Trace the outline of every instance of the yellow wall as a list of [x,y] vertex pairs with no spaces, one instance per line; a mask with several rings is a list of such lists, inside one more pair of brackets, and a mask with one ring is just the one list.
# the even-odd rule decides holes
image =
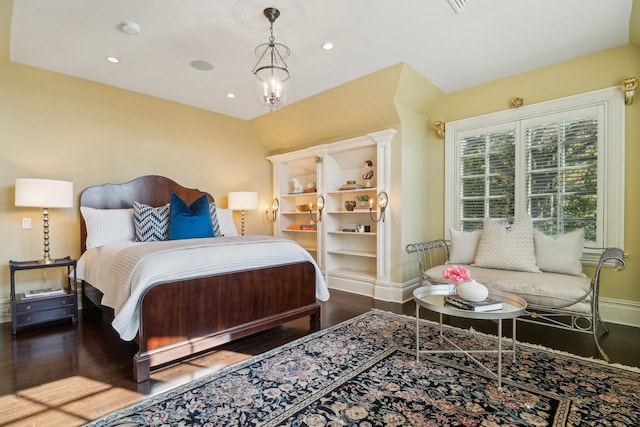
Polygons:
[[[259,192],[259,206],[264,206],[271,198],[270,165],[265,158],[267,152],[248,122],[166,101],[63,75],[4,61],[0,63],[0,172],[0,296],[0,301],[9,297],[9,273],[7,263],[10,259],[39,259],[42,255],[42,224],[40,210],[14,207],[14,180],[19,177],[51,178],[73,181],[76,195],[87,186],[109,182],[116,183],[128,181],[140,175],[153,174],[168,176],[183,185],[211,192],[222,208],[227,206],[227,192],[237,190],[250,190]],[[76,197],[75,209],[55,209],[51,215],[51,256],[79,255],[79,210]],[[247,233],[272,234],[271,224],[265,221],[261,211],[249,211],[247,215]],[[21,230],[21,218],[32,217],[33,229]],[[37,280],[39,276],[20,273],[19,280]]]
[[[614,86],[619,86],[625,78],[635,76],[640,78],[640,48],[633,45],[627,45],[561,63],[457,92],[445,95],[438,100],[431,115],[439,120],[450,121],[496,111],[508,109],[512,98],[517,97],[523,98],[527,105],[543,101]],[[614,274],[611,270],[604,272],[603,279],[602,297],[606,297],[640,302],[640,257],[640,225],[636,219],[640,206],[640,199],[636,195],[640,193],[640,170],[637,166],[640,161],[640,99],[636,99],[634,104],[626,107],[626,123],[625,228],[625,250],[629,255],[627,259],[628,267],[624,272]],[[444,160],[441,145],[434,144],[429,156]],[[428,206],[430,212],[443,210],[442,206]],[[434,175],[433,179],[442,179]]]
[[0,40],[0,63],[8,61],[9,57],[9,33],[11,26],[12,9],[13,5],[13,0],[0,0],[0,30]]
[[329,90],[281,109],[274,113],[261,116],[250,121],[264,146],[273,154],[362,135],[368,132],[394,127],[398,124],[399,118],[392,102],[404,64],[398,64]]

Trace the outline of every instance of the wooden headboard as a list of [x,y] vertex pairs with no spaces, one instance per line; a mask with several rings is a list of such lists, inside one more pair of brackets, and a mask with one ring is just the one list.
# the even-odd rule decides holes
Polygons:
[[[186,188],[166,177],[154,175],[147,175],[122,184],[106,184],[86,188],[80,195],[80,206],[102,209],[123,209],[132,208],[135,201],[155,207],[161,206],[170,202],[171,193],[175,193],[186,202],[190,203],[204,194],[208,194],[210,202],[214,201],[213,197],[208,193],[195,189]],[[80,214],[81,234],[81,254],[86,250],[86,241],[87,233],[84,218]]]

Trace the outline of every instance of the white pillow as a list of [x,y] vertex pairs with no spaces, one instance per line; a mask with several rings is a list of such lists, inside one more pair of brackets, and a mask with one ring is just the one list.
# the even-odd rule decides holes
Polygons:
[[117,241],[134,241],[135,234],[132,209],[98,209],[82,206],[80,209],[85,221],[87,233],[86,245],[87,249],[102,246]]
[[449,263],[456,264],[469,264],[473,263],[477,250],[481,235],[481,231],[477,230],[472,232],[461,232],[452,228],[450,230],[451,241],[449,259]]
[[489,218],[485,218],[483,228],[473,266],[508,270],[534,272],[541,273],[536,263],[533,236],[533,225],[531,217],[528,216],[521,220],[517,220],[509,230]]
[[224,209],[217,207],[216,208],[217,215],[220,228],[220,236],[237,236],[238,232],[232,217],[233,210],[229,209]]
[[543,271],[567,274],[579,276],[583,276],[581,259],[583,252],[584,230],[578,229],[555,238],[548,236],[537,230],[534,231],[534,236],[535,254],[538,267]]

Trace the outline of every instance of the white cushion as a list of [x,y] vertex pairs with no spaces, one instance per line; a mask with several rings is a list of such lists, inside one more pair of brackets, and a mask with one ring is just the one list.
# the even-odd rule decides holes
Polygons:
[[[474,267],[469,267],[470,272],[473,279],[485,285],[491,291],[495,290],[514,293],[525,299],[527,303],[559,308],[576,301],[587,293],[590,287],[591,278],[549,272],[539,273],[512,271]],[[435,284],[441,281],[442,273],[449,266],[445,265],[440,265],[425,271],[425,279]],[[590,296],[580,302],[566,307],[574,311],[585,313],[591,312]]]
[[461,232],[452,228],[450,230],[451,241],[449,259],[449,263],[454,264],[470,264],[474,261],[481,235],[481,231],[465,232]]
[[584,230],[580,229],[565,234],[555,238],[548,236],[537,230],[534,231],[534,237],[535,253],[537,265],[542,271],[559,273],[582,276],[582,265],[581,260],[583,252]]
[[233,210],[229,209],[224,209],[217,207],[216,209],[220,230],[220,236],[237,236],[238,232],[232,217]]
[[517,220],[509,230],[489,218],[485,218],[479,244],[473,265],[480,267],[541,273],[536,263],[533,238],[533,225],[531,217],[528,216],[521,220]]
[[88,249],[105,245],[117,241],[133,241],[135,234],[132,209],[98,209],[82,206],[80,209],[86,225],[87,234],[86,247]]

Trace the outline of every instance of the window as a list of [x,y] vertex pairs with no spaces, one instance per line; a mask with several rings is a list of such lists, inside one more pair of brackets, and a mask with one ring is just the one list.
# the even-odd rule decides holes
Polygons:
[[481,228],[484,217],[511,221],[528,213],[532,216],[536,228],[550,235],[559,235],[580,228],[585,230],[585,261],[592,261],[599,251],[589,249],[613,246],[623,247],[624,165],[624,106],[622,96],[618,87],[603,90],[448,123],[446,137],[446,229],[452,228],[467,231]]

